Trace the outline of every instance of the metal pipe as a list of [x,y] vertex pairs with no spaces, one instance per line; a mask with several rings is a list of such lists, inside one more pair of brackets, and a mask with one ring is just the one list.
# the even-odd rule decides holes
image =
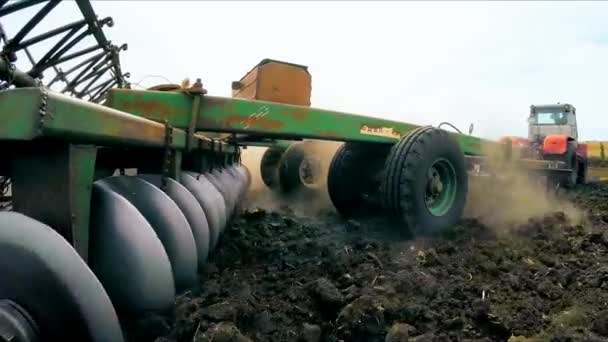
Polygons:
[[77,31],[81,29],[86,23],[85,19],[60,27],[34,37],[22,42],[15,47],[14,50],[17,51],[24,48],[62,33],[73,29],[73,30]]
[[44,70],[49,67],[54,65],[58,65],[59,64],[92,52],[101,48],[101,46],[92,46],[88,48],[87,48],[63,57],[61,58],[57,58],[55,61],[49,62],[43,65],[41,69]]
[[50,12],[53,8],[59,4],[60,0],[51,0],[31,18],[11,40],[8,44],[4,46],[3,51],[9,51],[15,49],[16,47],[27,34]]
[[25,8],[30,7],[43,2],[47,1],[49,0],[22,0],[20,1],[16,1],[11,4],[6,6],[2,6],[0,10],[0,17],[7,15]]
[[[85,69],[89,68],[100,60],[106,54],[105,51],[93,56],[92,56],[72,67],[66,71],[61,73],[65,76],[67,76],[76,70],[88,63],[91,63]],[[48,85],[49,87],[61,78],[58,74]]]
[[[75,0],[78,6],[85,19],[89,23],[89,28],[99,44],[103,46],[108,45],[109,43],[104,34],[97,22],[95,13],[89,0]],[[108,26],[111,27],[113,26],[113,21],[109,18]]]
[[65,89],[61,92],[64,92],[68,90],[71,91],[75,91],[75,88],[84,82],[96,76],[100,76],[102,75],[113,66],[109,65],[104,68],[100,70],[94,70],[90,72],[84,77],[76,82],[71,82],[69,87],[65,87],[70,89]]
[[80,29],[73,29],[60,40],[41,58],[36,65],[34,65],[30,73],[37,75],[41,74],[45,70],[39,66],[42,65],[54,55],[60,48],[66,44],[66,42]]
[[24,72],[17,69],[13,69],[13,65],[5,60],[0,58],[0,79],[11,83],[18,87],[37,87],[41,85],[41,82],[37,79]]
[[[103,60],[100,59],[102,58],[97,59],[88,64],[87,67],[80,71],[76,77],[66,85],[62,92],[66,91],[71,90],[78,84],[80,79],[90,70],[95,68],[100,65],[104,65],[107,61],[107,57]],[[103,53],[105,54],[105,50]]]
[[87,94],[88,91],[91,86],[100,79],[103,75],[104,74],[100,73],[90,81],[78,94],[79,97],[82,97]]

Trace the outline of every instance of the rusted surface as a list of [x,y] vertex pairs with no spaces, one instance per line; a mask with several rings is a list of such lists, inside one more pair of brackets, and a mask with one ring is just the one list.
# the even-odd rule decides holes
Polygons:
[[308,108],[297,107],[292,110],[286,113],[289,115],[294,118],[294,120],[300,121],[304,121],[308,118],[309,112]]
[[257,116],[244,117],[239,115],[230,115],[226,117],[226,124],[230,127],[236,124],[241,124],[245,127],[242,128],[245,130],[252,128],[256,128],[272,130],[279,130],[284,127],[284,123],[280,121]]
[[168,119],[169,120],[178,117],[179,113],[174,110],[174,107],[168,105],[164,102],[151,99],[144,99],[140,93],[135,96],[135,101],[123,102],[117,103],[113,101],[110,103],[112,108],[130,113],[145,113],[147,118],[158,120]]

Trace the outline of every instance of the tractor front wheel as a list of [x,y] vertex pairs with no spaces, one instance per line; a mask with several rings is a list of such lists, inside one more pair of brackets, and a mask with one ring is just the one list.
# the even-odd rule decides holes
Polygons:
[[431,235],[439,233],[447,228],[456,224],[461,219],[465,204],[468,190],[468,180],[464,155],[457,141],[445,131],[431,127],[422,127],[412,131],[393,146],[386,160],[385,167],[385,177],[382,190],[385,207],[404,224],[404,232],[411,235]]

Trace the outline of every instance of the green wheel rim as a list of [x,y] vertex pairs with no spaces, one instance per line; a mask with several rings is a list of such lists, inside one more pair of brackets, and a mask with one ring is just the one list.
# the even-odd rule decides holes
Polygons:
[[451,162],[444,158],[441,158],[434,161],[429,168],[427,172],[427,182],[425,188],[425,201],[428,211],[434,216],[443,216],[451,209],[454,203],[458,187],[456,173],[455,169]]

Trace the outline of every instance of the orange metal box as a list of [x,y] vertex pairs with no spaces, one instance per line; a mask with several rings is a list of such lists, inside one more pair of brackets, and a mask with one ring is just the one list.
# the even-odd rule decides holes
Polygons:
[[310,106],[311,90],[311,76],[306,66],[269,59],[264,59],[259,63],[240,80],[232,83],[232,97],[283,103],[304,106]]

